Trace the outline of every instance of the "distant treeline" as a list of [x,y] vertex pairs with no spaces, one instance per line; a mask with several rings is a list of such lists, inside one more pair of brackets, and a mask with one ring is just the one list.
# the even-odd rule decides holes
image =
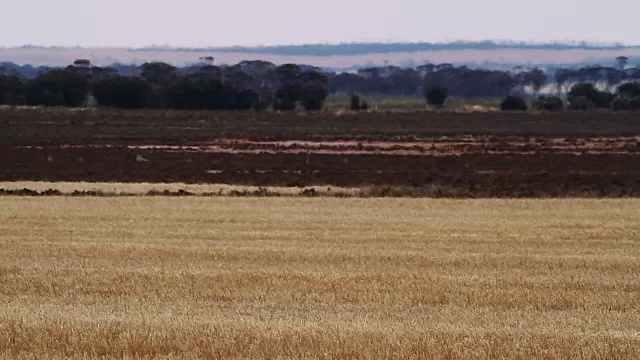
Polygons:
[[608,101],[592,101],[598,107],[608,107],[613,100],[613,91],[621,84],[640,81],[640,67],[628,67],[627,58],[618,57],[616,67],[598,66],[545,70],[537,68],[515,68],[509,71],[478,69],[448,64],[427,64],[412,68],[390,66],[365,68],[353,73],[324,72],[319,68],[293,64],[277,65],[264,61],[244,61],[232,66],[213,66],[213,58],[207,57],[200,64],[181,68],[160,62],[146,63],[140,66],[130,65],[118,65],[111,67],[97,67],[84,58],[65,68],[36,68],[8,63],[0,63],[0,104],[67,106],[100,105],[124,108],[229,109],[263,109],[270,107],[281,110],[292,110],[299,106],[309,110],[320,109],[328,94],[389,95],[400,96],[422,96],[430,85],[446,88],[448,96],[467,98],[537,95],[544,91],[567,95],[576,84],[591,83],[595,91],[611,94]]
[[128,109],[148,108],[241,110],[253,108],[259,110],[271,107],[277,110],[294,110],[298,105],[307,110],[319,110],[328,95],[328,76],[316,69],[304,68],[294,64],[278,66],[263,61],[245,62],[229,67],[219,67],[208,64],[179,69],[169,64],[161,62],[146,63],[138,67],[126,67],[121,75],[115,68],[93,66],[89,60],[79,59],[65,68],[41,69],[38,75],[32,78],[23,77],[20,73],[9,70],[0,73],[0,105],[65,106],[73,107],[97,105]]
[[596,49],[615,50],[623,50],[631,47],[618,43],[612,44],[600,44],[584,42],[566,43],[559,42],[545,43],[531,43],[519,41],[460,41],[445,43],[417,42],[409,43],[396,42],[390,43],[383,43],[377,42],[363,43],[318,44],[245,47],[240,46],[226,47],[192,48],[172,48],[153,46],[136,50],[160,51],[164,50],[171,51],[175,50],[200,52],[205,51],[255,53],[297,56],[325,56],[348,55],[358,55],[378,53],[412,52],[454,50],[485,50],[508,49],[534,49],[557,50],[585,49],[590,50]]

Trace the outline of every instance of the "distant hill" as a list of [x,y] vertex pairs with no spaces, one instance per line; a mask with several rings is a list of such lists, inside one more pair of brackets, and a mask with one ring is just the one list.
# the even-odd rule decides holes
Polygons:
[[459,41],[448,43],[368,43],[293,45],[258,47],[231,47],[185,48],[162,46],[151,46],[143,48],[99,48],[26,46],[13,48],[0,48],[0,61],[37,66],[65,66],[80,58],[89,59],[92,63],[103,66],[117,63],[138,65],[148,61],[162,61],[181,66],[197,63],[200,57],[211,56],[215,58],[215,64],[234,64],[244,60],[265,60],[276,64],[293,63],[314,65],[330,71],[350,71],[365,67],[389,65],[412,67],[427,63],[447,63],[487,68],[507,68],[517,66],[539,66],[543,67],[566,66],[583,66],[589,64],[613,65],[616,57],[623,55],[628,57],[630,66],[640,65],[640,46],[631,46],[619,44],[569,43],[550,43],[540,44],[520,42],[498,42],[494,41],[468,42]]
[[[327,56],[350,55],[377,54],[403,52],[414,52],[456,50],[486,50],[509,49],[583,50],[622,50],[635,47],[618,43],[612,44],[604,44],[581,42],[570,43],[566,42],[542,43],[533,43],[509,41],[478,41],[474,42],[464,41],[444,43],[417,42],[413,43],[357,43],[286,45],[272,46],[244,47],[240,46],[228,47],[193,48],[164,48],[169,50],[192,51],[209,51],[243,53],[260,53],[276,55],[309,56]],[[152,46],[137,50],[156,50],[163,49],[163,47]]]

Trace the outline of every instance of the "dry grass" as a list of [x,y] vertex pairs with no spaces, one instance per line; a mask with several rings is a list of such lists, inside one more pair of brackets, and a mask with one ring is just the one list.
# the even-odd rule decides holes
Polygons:
[[165,191],[176,192],[181,190],[196,195],[209,195],[230,196],[237,192],[255,193],[263,189],[276,196],[299,196],[302,191],[313,188],[318,196],[340,196],[344,197],[355,196],[362,196],[363,189],[332,186],[285,187],[271,186],[266,187],[220,184],[196,184],[174,183],[140,183],[88,182],[58,182],[36,181],[0,181],[0,189],[15,190],[27,189],[42,192],[49,190],[56,190],[64,194],[71,194],[76,191],[83,192],[97,192],[109,195],[146,195],[152,192],[161,193]]
[[635,359],[640,357],[640,200],[465,200],[285,198],[38,198],[0,197],[0,359],[167,358],[297,358],[532,359]]

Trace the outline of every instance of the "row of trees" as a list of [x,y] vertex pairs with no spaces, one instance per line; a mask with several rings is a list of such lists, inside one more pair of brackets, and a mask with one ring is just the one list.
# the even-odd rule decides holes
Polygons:
[[198,109],[262,109],[271,106],[279,110],[292,110],[299,106],[309,110],[319,110],[328,95],[326,75],[314,69],[303,70],[300,66],[291,64],[274,67],[269,80],[258,82],[250,73],[254,68],[243,64],[224,72],[211,65],[199,66],[196,71],[181,72],[175,67],[165,63],[155,62],[143,64],[135,75],[123,76],[112,69],[93,66],[89,61],[82,59],[63,69],[53,69],[42,73],[32,79],[25,79],[15,75],[0,75],[0,104],[14,105],[77,106],[100,105],[128,109],[147,108]]
[[424,84],[439,84],[447,87],[451,96],[463,98],[484,97],[501,97],[512,95],[539,94],[541,90],[554,91],[559,95],[567,93],[572,86],[578,83],[591,82],[608,91],[625,82],[640,81],[640,67],[627,68],[623,66],[613,67],[593,66],[576,69],[565,69],[545,70],[537,68],[528,69],[516,68],[510,71],[479,69],[474,69],[463,66],[458,67],[448,64],[433,65],[428,64],[412,69],[393,67],[380,67],[363,69],[355,73],[332,74],[329,78],[329,89],[331,93],[350,93],[394,95],[406,96],[411,95],[420,95],[425,91]]
[[[591,83],[579,83],[572,86],[568,92],[567,101],[567,105],[570,110],[611,109],[615,111],[628,110],[640,110],[640,82],[629,82],[618,86],[615,93],[599,90]],[[556,111],[565,109],[564,102],[559,97],[551,96],[540,96],[532,103],[532,107],[537,110]],[[523,98],[516,96],[507,96],[501,104],[502,110],[519,110],[524,111],[528,110],[528,106]]]
[[[577,69],[560,69],[553,71],[520,68],[510,71],[475,69],[444,64],[437,65],[427,64],[411,69],[388,66],[362,69],[355,73],[326,73],[315,67],[291,64],[278,66],[264,61],[244,61],[232,66],[213,66],[213,58],[207,58],[200,64],[182,68],[159,62],[146,63],[139,67],[129,66],[112,68],[94,66],[87,60],[80,59],[63,69],[47,69],[33,78],[27,78],[14,71],[7,73],[7,64],[0,66],[0,104],[55,105],[76,106],[97,104],[122,108],[227,109],[263,109],[269,107],[279,110],[292,110],[299,106],[309,110],[319,109],[329,93],[396,95],[427,95],[428,102],[437,106],[449,96],[460,98],[522,96],[528,93],[539,94],[544,87],[555,88],[559,93],[568,94],[571,108],[605,108],[626,109],[634,106],[633,96],[624,96],[612,93],[613,88],[640,80],[640,68],[627,68],[621,56],[618,67],[604,67],[596,66]],[[553,107],[546,98],[541,98],[542,107]]]
[[[274,93],[281,84],[292,78],[298,78],[305,82],[302,77],[319,78],[330,93],[351,93],[406,96],[421,95],[425,91],[424,84],[440,84],[447,87],[451,96],[458,97],[501,97],[509,95],[522,95],[526,93],[538,93],[543,89],[564,94],[576,83],[591,82],[608,91],[625,82],[640,80],[640,67],[627,67],[628,58],[618,57],[615,66],[602,66],[598,65],[579,68],[542,69],[536,68],[528,69],[517,67],[508,71],[501,70],[476,69],[463,66],[456,67],[450,64],[427,64],[411,68],[391,66],[363,68],[354,73],[341,73],[323,72],[318,68],[301,65],[290,65],[277,66],[267,61],[246,61],[230,66],[214,66],[212,57],[204,57],[207,61],[195,65],[179,68],[164,64],[166,68],[172,68],[177,75],[194,75],[216,78],[228,85],[240,89],[258,89],[267,85]],[[52,68],[34,68],[28,65],[20,66],[10,63],[0,63],[0,75],[16,75],[26,79],[35,77],[38,73],[49,72]],[[110,72],[128,76],[141,76],[145,71],[144,67],[116,64],[106,68],[93,67],[86,60],[82,61],[82,66],[88,67],[92,73]]]

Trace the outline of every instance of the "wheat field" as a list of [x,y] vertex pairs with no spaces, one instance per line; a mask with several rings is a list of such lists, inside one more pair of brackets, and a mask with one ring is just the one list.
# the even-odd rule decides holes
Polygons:
[[132,197],[126,198],[0,197],[0,359],[195,359],[284,359],[640,359],[640,200],[465,200],[292,198],[196,198]]

